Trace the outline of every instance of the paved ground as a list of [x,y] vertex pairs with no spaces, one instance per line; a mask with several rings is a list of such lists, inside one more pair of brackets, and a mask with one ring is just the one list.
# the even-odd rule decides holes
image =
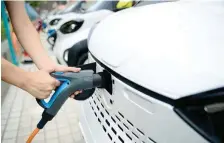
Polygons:
[[[4,101],[2,104],[1,115],[1,141],[4,143],[24,143],[27,139],[29,135],[36,126],[41,117],[43,109],[37,104],[35,98],[26,92],[14,86],[10,86],[9,91],[8,91]],[[78,125],[78,108],[75,100],[69,99],[64,105],[54,119],[47,124],[43,130],[41,130],[34,140],[33,143],[84,143],[84,141],[80,129]],[[35,71],[36,67],[32,64],[27,65],[20,65],[20,67],[26,70],[31,71]],[[44,41],[46,37],[41,33],[41,40]],[[43,43],[48,49],[47,44],[44,42]],[[53,54],[49,52],[49,53],[53,58]]]
[[[10,60],[9,49],[8,45],[8,41],[6,40],[2,41],[1,42],[1,56],[8,60]],[[4,100],[4,98],[8,90],[9,86],[9,84],[8,84],[3,81],[1,81],[1,105]]]

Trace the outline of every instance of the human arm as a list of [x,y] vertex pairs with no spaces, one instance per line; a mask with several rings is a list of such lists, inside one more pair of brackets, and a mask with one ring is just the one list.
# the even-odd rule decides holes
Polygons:
[[[37,66],[40,71],[34,72],[27,72],[13,65],[4,59],[2,57],[2,80],[14,85],[27,91],[35,97],[41,99],[48,97],[53,89],[61,83],[55,79],[51,77],[49,73],[56,71],[62,71],[64,72],[69,71],[76,72],[80,71],[80,68],[69,67],[56,64],[48,55],[41,44],[39,36],[27,15],[24,6],[24,2],[20,1],[7,1],[6,4],[12,23],[14,29],[18,39],[22,45],[29,54]],[[81,91],[78,91],[77,94]]]
[[28,53],[33,60],[36,65],[37,65],[38,69],[47,69],[56,66],[56,62],[55,64],[50,58],[45,50],[42,45],[38,34],[28,16],[25,9],[24,5],[24,1],[6,1],[6,5],[12,24],[13,27],[18,39],[23,47]]
[[56,64],[48,55],[48,54],[42,45],[40,40],[39,35],[30,20],[28,16],[24,7],[24,1],[6,1],[6,5],[12,22],[12,25],[19,41],[23,47],[28,53],[38,68],[39,69],[44,70],[49,72],[58,71],[68,71],[77,72],[81,70],[78,68],[63,66]]
[[10,84],[12,84],[24,90],[25,90],[31,94],[35,97],[39,99],[43,99],[48,97],[52,91],[53,90],[58,86],[60,85],[60,82],[49,75],[49,73],[45,71],[40,70],[35,72],[29,72],[17,67],[9,62],[3,58],[1,58],[1,79],[6,82]]

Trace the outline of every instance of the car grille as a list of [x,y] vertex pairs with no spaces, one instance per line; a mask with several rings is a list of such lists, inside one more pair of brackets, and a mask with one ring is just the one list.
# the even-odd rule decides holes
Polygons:
[[94,92],[96,93],[90,98],[89,103],[93,112],[95,115],[96,119],[102,127],[102,129],[111,141],[111,142],[116,143],[134,142],[139,143],[156,143],[152,139],[146,136],[144,132],[135,126],[131,121],[126,118],[125,118],[123,114],[119,112],[114,113],[113,111],[109,112],[105,107],[105,106],[102,101],[103,101],[102,97],[101,96],[98,92]]

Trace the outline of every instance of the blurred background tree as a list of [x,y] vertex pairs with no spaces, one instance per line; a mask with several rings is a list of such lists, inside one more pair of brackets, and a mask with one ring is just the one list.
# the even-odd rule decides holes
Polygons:
[[5,28],[4,30],[3,20],[1,20],[1,41],[3,41],[6,37]]
[[41,3],[46,2],[48,2],[46,0],[44,1],[25,1],[28,3],[33,7],[35,8],[40,6]]

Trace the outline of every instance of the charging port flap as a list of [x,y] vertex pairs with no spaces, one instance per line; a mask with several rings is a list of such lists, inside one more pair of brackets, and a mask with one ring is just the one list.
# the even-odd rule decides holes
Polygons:
[[112,96],[112,83],[111,74],[105,70],[103,70],[103,72],[98,73],[102,78],[102,86],[99,88],[105,88]]

